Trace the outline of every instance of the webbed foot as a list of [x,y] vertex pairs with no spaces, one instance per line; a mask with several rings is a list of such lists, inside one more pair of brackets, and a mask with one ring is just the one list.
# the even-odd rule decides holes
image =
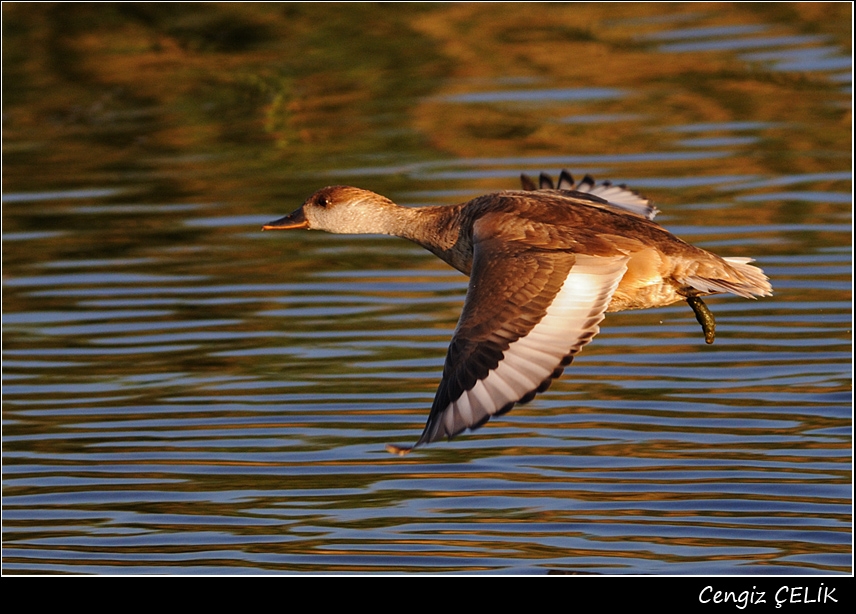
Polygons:
[[715,320],[712,313],[700,297],[687,297],[686,301],[693,310],[697,320],[702,327],[706,344],[713,344],[715,337]]

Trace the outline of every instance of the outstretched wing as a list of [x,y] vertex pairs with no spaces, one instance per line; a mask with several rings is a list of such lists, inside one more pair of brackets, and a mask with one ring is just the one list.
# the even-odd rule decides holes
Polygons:
[[[615,185],[606,180],[597,185],[591,175],[586,175],[577,185],[569,172],[563,169],[559,176],[557,189],[576,192],[596,196],[602,204],[611,205],[612,209],[625,213],[630,213],[652,221],[659,211],[648,199],[622,185]],[[554,190],[554,183],[550,176],[542,172],[537,186],[532,178],[524,174],[520,177],[523,190],[531,191],[536,190]]]
[[[474,229],[474,255],[472,273],[464,307],[448,351],[443,374],[426,426],[416,446],[455,436],[466,429],[478,428],[493,416],[509,411],[516,402],[525,403],[547,388],[573,358],[599,331],[599,326],[613,293],[626,270],[627,257],[623,255],[605,256],[580,255],[564,250],[554,250],[508,239],[494,229],[483,234],[491,237],[479,240],[478,221]],[[411,448],[387,446],[391,452],[404,454]]]

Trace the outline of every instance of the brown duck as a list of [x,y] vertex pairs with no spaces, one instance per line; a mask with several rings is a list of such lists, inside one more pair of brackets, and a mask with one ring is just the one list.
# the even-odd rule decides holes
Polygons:
[[402,207],[371,191],[345,186],[326,187],[313,194],[293,213],[263,226],[263,230],[315,229],[344,234],[389,234],[414,241],[470,277],[465,303],[447,354],[442,379],[422,435],[413,447],[386,446],[392,453],[405,454],[415,447],[474,428],[543,392],[595,335],[606,312],[665,306],[687,300],[702,326],[707,344],[714,340],[714,319],[700,297],[725,292],[748,298],[772,295],[769,280],[748,258],[723,258],[685,243],[652,221],[657,211],[648,200],[625,188],[605,182],[598,185],[587,175],[577,186],[568,172],[562,171],[556,190],[551,179],[542,173],[538,188],[530,177],[521,176],[523,190],[492,193],[458,205],[415,208]]

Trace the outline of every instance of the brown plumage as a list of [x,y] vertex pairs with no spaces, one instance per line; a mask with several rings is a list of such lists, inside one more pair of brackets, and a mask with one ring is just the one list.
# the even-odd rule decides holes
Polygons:
[[[587,175],[579,185],[563,170],[556,190],[551,179],[542,173],[537,189],[534,180],[522,175],[523,190],[488,194],[459,205],[416,208],[401,207],[384,197],[363,189],[335,185],[315,192],[296,212],[263,226],[265,230],[307,228],[347,234],[392,234],[418,243],[470,278],[466,301],[447,354],[443,376],[424,431],[414,447],[474,428],[545,390],[598,331],[605,312],[665,306],[685,299],[703,327],[707,343],[713,343],[714,319],[700,297],[725,291],[747,298],[771,295],[772,289],[766,276],[746,258],[723,258],[685,243],[652,221],[658,211],[640,195],[607,182],[598,185]],[[390,452],[405,454],[412,448],[389,445]]]

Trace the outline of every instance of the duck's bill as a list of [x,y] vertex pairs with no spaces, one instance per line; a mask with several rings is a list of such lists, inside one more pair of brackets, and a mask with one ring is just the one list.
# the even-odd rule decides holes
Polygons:
[[286,216],[268,223],[263,226],[262,230],[275,230],[298,229],[308,228],[309,224],[304,215],[302,207],[301,208]]

